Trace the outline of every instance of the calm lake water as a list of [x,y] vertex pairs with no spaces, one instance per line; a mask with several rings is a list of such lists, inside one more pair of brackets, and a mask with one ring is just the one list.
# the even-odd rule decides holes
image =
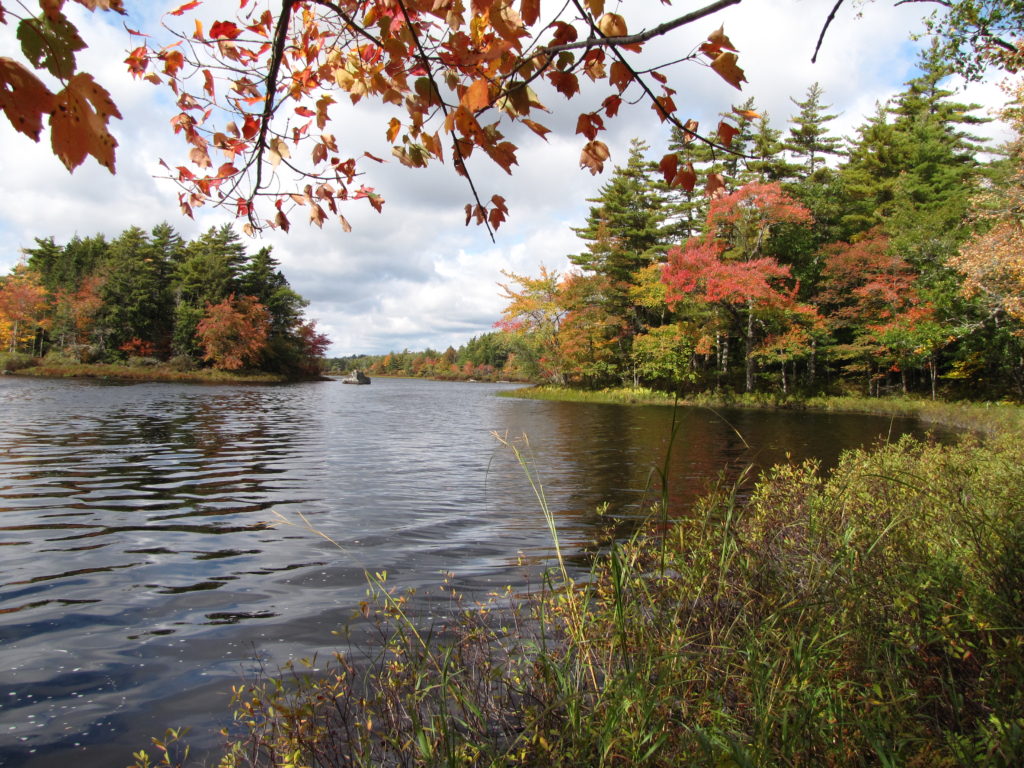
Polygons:
[[[547,527],[521,468],[492,433],[517,438],[526,434],[565,546],[583,552],[598,532],[597,504],[608,500],[612,515],[640,515],[652,468],[662,465],[670,433],[672,409],[545,403],[495,397],[509,386],[381,379],[364,388],[331,382],[273,387],[203,386],[44,381],[2,377],[0,389],[0,766],[120,767],[169,726],[189,726],[197,748],[217,746],[216,730],[229,722],[228,691],[243,673],[338,647],[332,631],[349,621],[366,591],[365,571],[388,571],[388,582],[430,593],[449,571],[457,586],[476,595],[520,580],[552,554]],[[924,433],[915,422],[853,416],[684,409],[670,469],[672,502],[680,509],[723,469],[813,456],[830,465],[840,450],[904,432]],[[300,523],[300,514],[338,545],[293,525],[271,525],[278,520]],[[426,622],[444,606],[424,596],[416,608]]]

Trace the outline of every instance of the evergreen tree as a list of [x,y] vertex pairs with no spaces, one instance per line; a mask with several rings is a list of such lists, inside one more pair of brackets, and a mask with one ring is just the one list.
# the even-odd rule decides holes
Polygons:
[[830,135],[825,124],[837,118],[836,114],[825,114],[831,105],[821,104],[823,90],[816,81],[808,89],[804,101],[791,100],[799,109],[798,114],[790,119],[791,126],[784,146],[801,167],[800,178],[809,178],[815,176],[816,172],[827,167],[827,156],[838,157],[843,154],[841,140],[837,137]]
[[[586,252],[568,257],[571,261],[595,277],[602,290],[590,293],[600,305],[602,316],[614,319],[601,325],[618,349],[617,362],[601,369],[609,373],[628,364],[631,340],[647,321],[643,308],[636,305],[630,294],[638,279],[638,274],[644,267],[663,260],[665,248],[663,198],[654,179],[655,167],[643,157],[648,147],[643,141],[635,139],[631,142],[629,157],[625,167],[616,167],[609,182],[602,187],[599,197],[589,200],[594,204],[588,214],[586,226],[574,229],[577,235],[588,243]],[[577,311],[583,312],[588,308],[580,306]]]
[[270,312],[271,322],[271,330],[272,334],[287,335],[301,323],[302,313],[308,302],[292,289],[279,267],[279,262],[274,258],[270,247],[264,247],[255,254],[246,265],[239,278],[240,290],[242,294],[255,297]]
[[162,273],[161,264],[154,252],[147,233],[137,227],[131,227],[110,243],[107,255],[100,269],[103,279],[100,294],[104,304],[99,324],[105,330],[106,344],[109,349],[116,349],[136,339],[148,344],[153,351],[166,347],[170,333],[171,301],[168,285]]

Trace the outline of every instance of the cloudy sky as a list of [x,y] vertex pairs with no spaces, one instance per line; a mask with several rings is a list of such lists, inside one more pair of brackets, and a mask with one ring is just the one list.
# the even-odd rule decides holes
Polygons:
[[[367,181],[387,199],[382,215],[357,202],[344,211],[355,229],[346,235],[336,224],[320,230],[296,221],[290,233],[265,232],[251,248],[271,244],[292,286],[312,302],[308,313],[332,339],[331,356],[457,346],[490,329],[504,306],[497,286],[503,270],[533,275],[541,265],[564,271],[567,256],[584,248],[570,228],[582,224],[588,204],[608,175],[593,177],[577,165],[582,138],[573,134],[577,114],[598,105],[579,98],[570,103],[556,95],[543,97],[552,112],[544,122],[555,131],[545,141],[528,133],[523,138],[512,178],[482,157],[471,159],[470,168],[483,199],[499,193],[507,199],[511,215],[492,242],[483,228],[464,226],[464,205],[471,199],[469,190],[447,165],[412,171],[395,162],[373,169]],[[647,46],[651,54],[663,60],[685,54],[721,24],[739,50],[748,81],[741,94],[705,68],[688,64],[674,69],[671,82],[683,115],[713,126],[718,114],[750,96],[780,129],[795,111],[790,98],[802,99],[810,83],[818,81],[838,118],[832,125],[835,134],[847,135],[914,74],[917,46],[909,36],[921,28],[922,4],[893,7],[883,0],[841,8],[815,65],[809,61],[832,0],[747,0]],[[47,138],[37,146],[0,120],[0,272],[11,268],[34,237],[53,236],[58,241],[100,233],[113,237],[132,224],[146,229],[167,220],[187,238],[230,219],[216,210],[198,209],[195,222],[178,214],[174,185],[157,179],[161,157],[176,166],[183,152],[167,124],[172,112],[159,88],[130,79],[122,62],[132,43],[118,16],[78,12],[78,4],[68,4],[90,49],[79,56],[79,65],[111,91],[125,118],[112,126],[119,142],[116,177],[90,160],[71,175],[49,151]],[[652,157],[663,155],[667,133],[646,104],[621,111],[604,137],[615,161],[624,162],[629,139],[642,136],[652,147]],[[390,157],[381,111],[356,108],[334,132],[357,143],[351,150]],[[699,5],[679,3],[669,8],[657,0],[637,0],[622,9],[632,19],[648,13],[650,26]],[[159,8],[173,9],[181,3],[127,0],[126,5],[146,8],[147,18],[131,17],[128,26],[153,29]],[[973,86],[960,97],[996,109],[1003,99],[994,82]],[[13,29],[0,27],[0,56],[13,51]]]

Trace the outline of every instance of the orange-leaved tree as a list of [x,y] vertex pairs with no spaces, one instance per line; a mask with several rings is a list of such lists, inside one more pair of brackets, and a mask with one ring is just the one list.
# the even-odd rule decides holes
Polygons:
[[216,369],[235,370],[257,363],[267,345],[271,319],[269,311],[252,296],[235,297],[232,293],[220,303],[207,306],[205,315],[197,326],[196,333],[204,352],[204,360],[211,362]]
[[22,263],[16,266],[9,275],[0,280],[0,340],[8,352],[15,352],[22,347],[27,347],[31,352],[40,329],[48,323],[46,316],[49,303],[47,293],[37,272]]

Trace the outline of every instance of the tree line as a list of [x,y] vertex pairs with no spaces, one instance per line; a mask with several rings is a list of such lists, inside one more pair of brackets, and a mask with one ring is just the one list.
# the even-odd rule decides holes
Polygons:
[[[959,103],[944,83],[952,71],[935,45],[921,53],[919,72],[891,102],[880,105],[851,138],[834,135],[823,89],[812,84],[783,132],[751,99],[721,119],[733,126],[732,154],[717,151],[684,130],[673,130],[669,156],[655,164],[647,159],[648,144],[634,139],[626,164],[616,168],[591,204],[585,223],[575,229],[586,250],[568,257],[574,266],[565,275],[541,265],[537,275],[508,274],[501,290],[508,301],[496,331],[444,356],[411,353],[370,360],[368,368],[411,375],[481,376],[475,366],[492,365],[491,378],[524,378],[583,387],[644,386],[670,391],[706,390],[806,392],[853,387],[870,394],[943,391],[954,396],[1024,396],[1024,245],[1019,214],[1024,188],[1022,139],[996,150],[972,132],[989,118],[978,115],[979,105]],[[1003,116],[1019,133],[1024,127],[1020,86]],[[487,361],[469,348],[501,350]]]
[[61,245],[51,237],[35,239],[35,246],[23,249],[23,260],[0,281],[0,342],[8,353],[23,353],[57,362],[88,363],[130,361],[143,364],[167,361],[182,369],[206,364],[224,370],[252,369],[292,375],[315,375],[329,342],[303,314],[308,302],[291,288],[268,246],[250,256],[230,224],[213,228],[188,242],[165,222],[148,231],[132,226],[110,241],[105,236],[75,237]]

